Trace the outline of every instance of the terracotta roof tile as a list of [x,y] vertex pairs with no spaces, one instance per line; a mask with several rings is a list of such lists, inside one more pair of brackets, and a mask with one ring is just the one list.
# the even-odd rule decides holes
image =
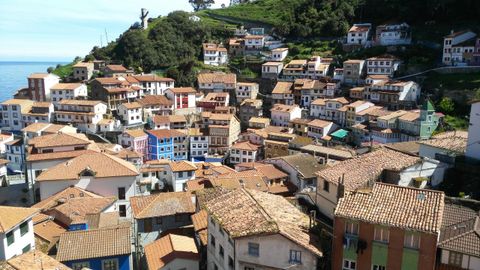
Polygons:
[[197,170],[197,168],[194,164],[194,163],[187,161],[174,161],[173,163],[172,161],[169,165],[173,173],[174,172],[189,171],[193,171]]
[[44,171],[37,177],[36,181],[50,181],[72,179],[80,179],[80,174],[86,170],[93,172],[96,178],[118,177],[129,176],[137,176],[139,173],[138,169],[132,164],[119,158],[103,153],[93,153],[91,154],[85,154],[54,166]]
[[84,84],[78,83],[58,83],[51,87],[51,90],[73,90],[78,88],[82,86]]
[[207,84],[220,83],[231,84],[235,84],[237,80],[236,78],[236,74],[230,73],[227,74],[219,72],[215,72],[213,73],[202,73],[198,74],[197,79],[199,84]]
[[232,149],[244,150],[251,151],[256,151],[262,146],[254,144],[253,144],[248,141],[244,141],[242,142],[238,142],[232,145],[231,148]]
[[140,129],[136,129],[130,130],[128,129],[123,132],[134,138],[143,137],[148,135],[143,131],[145,130]]
[[184,137],[187,135],[177,130],[170,130],[162,129],[160,130],[149,130],[146,132],[160,139],[166,138],[177,137]]
[[39,209],[35,208],[14,207],[8,206],[0,206],[0,233],[5,233],[28,218],[32,217],[39,212]]
[[289,82],[277,82],[277,83],[272,91],[272,94],[290,94],[292,93],[292,89],[293,83]]
[[465,153],[467,146],[467,138],[462,137],[458,136],[452,136],[450,137],[447,136],[439,138],[434,138],[427,140],[423,140],[416,142],[421,145],[425,145],[437,148],[443,149],[457,153]]
[[382,174],[384,170],[400,171],[421,161],[419,157],[414,156],[403,153],[383,147],[380,147],[378,150],[340,162],[330,167],[325,168],[317,173],[318,176],[325,180],[338,185],[340,180],[343,176],[344,186],[347,191],[353,190],[367,186],[369,183],[377,181]]
[[171,106],[173,105],[172,101],[168,100],[165,96],[161,95],[147,95],[142,98],[137,100],[137,102],[138,102],[144,106],[158,105]]
[[176,88],[171,88],[166,91],[170,91],[176,94],[194,94],[198,92],[193,88],[191,87],[174,87]]
[[134,218],[139,219],[149,218],[154,217],[158,217],[169,216],[177,214],[193,213],[195,212],[195,208],[192,202],[191,194],[186,192],[170,192],[166,193],[159,193],[154,195],[142,196],[135,196],[130,198],[131,206]]
[[443,192],[399,186],[381,183],[375,183],[372,190],[352,192],[346,193],[344,197],[339,200],[337,207],[335,211],[335,216],[376,224],[429,233],[439,234],[443,216],[444,208],[444,194]]
[[[26,253],[19,255],[8,260],[8,264],[12,269],[19,270],[53,270],[53,269],[58,270],[72,270],[70,268],[51,257],[37,250],[33,250]],[[1,264],[0,269],[2,269]]]
[[69,226],[73,224],[87,223],[85,218],[87,214],[95,214],[99,213],[103,211],[112,205],[116,200],[116,198],[112,197],[99,198],[95,197],[80,197],[70,199],[63,203],[61,203],[55,207],[48,209],[43,212],[47,214],[54,217],[56,221],[57,221],[64,225]]
[[309,218],[283,197],[253,190],[243,189],[236,189],[225,194],[210,201],[206,204],[206,210],[222,227],[232,238],[269,234],[279,234],[285,237],[291,241],[305,248],[321,258],[322,252],[319,247],[319,243],[315,236],[308,232],[308,226]]
[[194,239],[186,236],[177,235],[173,234],[168,234],[152,243],[145,246],[145,253],[148,269],[162,269],[166,265],[172,261],[176,259],[199,261],[200,258]]
[[208,225],[208,212],[202,209],[198,212],[192,215],[191,217],[195,231],[196,232],[206,229],[207,229]]
[[61,234],[67,231],[65,228],[58,224],[54,221],[50,219],[48,219],[41,222],[35,222],[34,225],[34,232],[37,237],[39,237],[48,242],[51,243],[55,242]]
[[131,238],[130,227],[121,227],[117,228],[113,228],[81,231],[66,232],[61,235],[58,246],[57,260],[62,261],[69,261],[113,256],[124,255],[130,255],[132,251],[131,244]]

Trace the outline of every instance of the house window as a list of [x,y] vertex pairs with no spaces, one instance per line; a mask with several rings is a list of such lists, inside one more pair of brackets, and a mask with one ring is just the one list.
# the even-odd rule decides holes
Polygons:
[[183,172],[179,172],[178,175],[179,177],[183,177]]
[[329,192],[329,182],[325,180],[324,179],[323,185],[323,189],[324,191]]
[[9,246],[14,243],[15,239],[14,238],[14,234],[12,230],[11,232],[10,232],[6,234],[7,240],[7,245]]
[[372,270],[386,270],[386,266],[380,265],[372,265]]
[[461,267],[462,265],[462,259],[463,255],[462,254],[457,252],[449,251],[449,253],[448,264],[454,266]]
[[28,221],[23,222],[20,226],[20,230],[21,236],[26,235],[24,234],[28,233],[29,230]]
[[387,243],[389,242],[389,232],[388,228],[382,227],[375,227],[374,236],[374,240],[377,241]]
[[212,235],[210,235],[211,241],[210,239],[210,243],[215,249],[216,241],[216,240],[214,236]]
[[118,264],[118,259],[107,259],[102,261],[102,270],[117,270],[119,269]]
[[156,217],[155,220],[156,224],[161,225],[163,221],[162,218],[163,217]]
[[228,265],[230,269],[233,269],[234,267],[234,262],[232,258],[232,257],[229,256],[228,259]]
[[409,232],[406,232],[404,238],[404,247],[409,248],[415,249],[419,249],[420,241],[420,235],[418,234],[413,233]]
[[344,260],[343,263],[343,270],[355,270],[356,268],[356,262],[351,260]]
[[84,262],[80,262],[72,263],[72,269],[75,270],[81,270],[85,268],[90,268],[90,263],[86,261]]
[[25,253],[31,250],[31,244],[29,244],[22,249],[22,253]]
[[125,195],[126,192],[125,187],[119,187],[118,190],[118,199],[121,200],[125,200],[126,196]]
[[289,262],[295,264],[301,264],[301,251],[294,250],[290,250],[290,257]]
[[345,233],[352,235],[358,235],[359,228],[358,223],[350,222],[352,221],[348,221],[347,220],[346,225]]
[[224,249],[222,245],[219,245],[219,253],[220,257],[222,257],[223,259],[224,255]]
[[259,257],[259,244],[257,243],[248,243],[248,254],[251,256]]
[[122,217],[126,217],[126,205],[119,205],[119,216]]

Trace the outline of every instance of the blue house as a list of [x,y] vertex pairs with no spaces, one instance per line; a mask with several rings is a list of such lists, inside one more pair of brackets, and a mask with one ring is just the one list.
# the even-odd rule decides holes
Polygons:
[[129,224],[128,223],[121,225],[100,229],[68,232],[61,234],[59,238],[57,255],[56,259],[73,269],[78,269],[87,268],[95,270],[109,269],[124,270],[128,270],[133,269],[132,262],[132,244]]
[[187,160],[189,151],[187,135],[179,131],[175,130],[170,130],[162,129],[160,130],[153,130],[147,131],[148,137],[148,159],[151,160],[167,159],[176,161],[181,160]]

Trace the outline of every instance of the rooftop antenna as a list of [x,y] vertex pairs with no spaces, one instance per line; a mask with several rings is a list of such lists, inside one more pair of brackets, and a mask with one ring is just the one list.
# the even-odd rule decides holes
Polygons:
[[106,28],[104,30],[105,32],[106,44],[107,46],[109,41],[108,40],[108,34]]

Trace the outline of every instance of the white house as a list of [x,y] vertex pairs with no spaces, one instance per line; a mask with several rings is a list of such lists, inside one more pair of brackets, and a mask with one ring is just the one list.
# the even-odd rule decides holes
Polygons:
[[470,123],[468,133],[468,141],[466,149],[466,155],[467,157],[480,160],[480,101],[476,101],[471,104]]
[[203,54],[204,64],[209,65],[217,66],[226,64],[228,61],[228,55],[227,50],[222,44],[208,43],[204,43],[203,46]]
[[85,84],[81,83],[59,83],[52,86],[51,91],[51,101],[54,105],[56,107],[61,100],[66,99],[86,99],[88,95],[87,91],[87,87]]
[[371,32],[372,25],[369,23],[361,23],[359,24],[354,24],[350,29],[348,32],[347,37],[347,44],[357,45],[361,45],[363,46],[367,45]]
[[119,116],[123,119],[125,127],[126,126],[131,126],[142,125],[143,123],[143,113],[142,106],[140,103],[136,102],[133,102],[129,103],[125,103],[121,104],[118,108],[118,112]]
[[7,260],[15,256],[20,255],[29,251],[35,249],[35,238],[33,230],[33,226],[32,217],[38,213],[38,209],[32,208],[15,207],[5,206],[0,206],[0,260]]
[[376,31],[376,43],[382,46],[401,45],[407,45],[411,44],[412,39],[411,38],[411,34],[410,27],[407,23],[403,22],[404,23],[389,24],[381,25],[377,26]]
[[2,155],[6,153],[6,143],[13,141],[14,139],[13,133],[8,133],[4,132],[6,133],[0,133],[0,154],[2,154]]
[[338,97],[340,98],[326,99],[320,98],[313,101],[310,106],[310,116],[313,117],[333,121],[338,123],[345,115],[344,106],[350,103],[343,97]]
[[81,131],[97,132],[100,128],[96,125],[103,119],[103,115],[107,113],[107,106],[104,102],[100,101],[90,100],[63,100],[58,103],[58,108],[55,112],[56,117],[56,121],[60,123],[71,124],[76,127]]
[[248,141],[244,141],[242,142],[238,142],[232,145],[230,149],[230,163],[232,164],[236,164],[248,162],[254,162],[258,160],[259,155],[259,151],[260,145],[253,144]]
[[368,58],[366,62],[367,62],[366,66],[367,70],[367,75],[384,75],[393,76],[395,72],[398,68],[400,64],[400,60],[395,57],[390,55],[383,55],[385,56],[381,56]]
[[136,194],[136,182],[139,175],[138,169],[131,163],[119,158],[103,153],[88,153],[59,164],[44,171],[37,177],[36,185],[41,199],[47,198],[60,191],[70,186],[75,186],[106,197],[114,196],[119,199],[115,203],[115,208],[121,217],[129,217],[131,213],[129,198]]
[[250,269],[316,269],[318,260],[323,256],[318,239],[308,232],[308,217],[290,203],[283,197],[255,190],[239,188],[207,201],[205,205],[208,215],[207,270]]
[[257,83],[238,82],[235,91],[237,103],[241,103],[242,102],[246,99],[256,99],[259,91],[259,87],[258,83]]
[[335,130],[338,126],[332,122],[318,119],[313,120],[307,123],[308,129],[307,136],[315,138],[320,139],[328,135]]
[[32,183],[35,183],[36,177],[43,171],[77,156],[95,151],[99,151],[95,144],[87,138],[84,134],[70,133],[60,133],[49,134],[29,139],[27,143],[28,147],[28,151],[26,159],[27,165],[27,172],[29,179]]
[[248,51],[261,51],[265,45],[265,36],[261,35],[248,35],[244,37],[245,43],[245,50]]
[[29,111],[22,112],[22,116],[23,126],[27,126],[33,123],[37,123],[40,122],[45,123],[49,123],[53,121],[54,111],[54,106],[52,103],[48,102],[34,102]]
[[270,111],[271,111],[271,125],[276,126],[281,126],[286,127],[288,126],[290,121],[296,118],[301,118],[302,112],[301,108],[297,105],[274,104]]
[[164,95],[166,90],[174,87],[175,80],[170,78],[160,77],[154,74],[143,74],[141,75],[127,76],[127,80],[133,84],[131,85],[136,85],[142,88],[144,95]]
[[174,110],[183,109],[188,109],[195,108],[196,106],[196,96],[197,92],[194,88],[190,87],[180,87],[178,88],[173,88],[167,89],[165,93],[167,97],[167,98],[173,102],[173,108]]
[[30,111],[34,103],[35,102],[30,100],[24,99],[11,99],[1,103],[1,107],[2,119],[1,126],[3,130],[15,131],[19,131],[26,126],[23,122],[22,113],[26,113]]
[[201,73],[197,75],[197,79],[199,90],[205,93],[214,92],[227,92],[232,93],[235,91],[237,82],[236,74],[232,73],[216,72],[210,72],[206,73]]
[[453,31],[448,35],[444,37],[443,51],[442,62],[445,65],[466,65],[465,54],[473,53],[475,46],[475,41],[476,33],[466,30],[465,31],[453,32]]
[[172,161],[167,168],[167,173],[171,174],[171,178],[166,178],[172,181],[168,183],[172,186],[174,192],[184,191],[186,187],[186,182],[190,180],[195,180],[195,171],[197,168],[192,162],[184,161]]
[[25,161],[24,163],[25,153],[25,147],[23,141],[23,139],[14,139],[14,140],[6,143],[6,157],[9,162],[7,166],[9,170],[20,173],[24,171],[25,167],[24,168]]
[[283,62],[267,62],[263,64],[262,65],[262,78],[276,78],[281,74],[284,65]]
[[209,136],[206,134],[202,133],[200,129],[198,128],[190,128],[188,131],[189,138],[190,142],[190,160],[194,161],[194,160],[198,159],[201,160],[208,154],[209,146]]
[[271,50],[271,54],[269,58],[270,61],[281,62],[287,57],[288,53],[288,48],[276,48]]

